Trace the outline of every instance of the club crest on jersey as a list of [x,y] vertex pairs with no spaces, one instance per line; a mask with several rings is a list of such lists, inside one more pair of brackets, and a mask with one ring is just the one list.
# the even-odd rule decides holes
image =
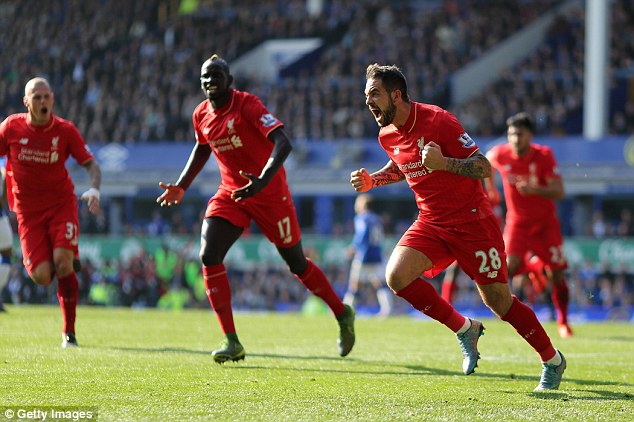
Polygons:
[[464,148],[470,148],[476,145],[475,144],[475,143],[465,131],[464,133],[463,133],[459,136],[458,141],[462,143]]
[[398,155],[400,152],[400,151],[399,147],[394,147],[394,155]]
[[276,124],[277,120],[273,115],[269,114],[265,114],[260,117],[260,121],[261,121],[263,126],[266,127],[270,127]]
[[230,135],[235,134],[236,132],[234,127],[235,119],[231,119],[227,121],[227,127],[229,136]]
[[422,137],[416,141],[419,149],[419,154],[421,157],[420,163],[423,168],[424,166],[426,173],[425,174],[433,172],[431,171],[433,170],[429,169],[423,165],[423,153],[424,149],[425,139],[426,138]]

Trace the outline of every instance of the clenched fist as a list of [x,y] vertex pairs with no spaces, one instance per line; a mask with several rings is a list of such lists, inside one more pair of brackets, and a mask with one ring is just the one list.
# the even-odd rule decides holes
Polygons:
[[361,169],[351,172],[350,182],[355,191],[360,192],[366,192],[372,189],[372,180],[370,175],[365,168],[361,168]]
[[422,148],[421,154],[421,158],[422,164],[430,170],[444,170],[447,165],[447,159],[443,156],[439,145],[431,141]]

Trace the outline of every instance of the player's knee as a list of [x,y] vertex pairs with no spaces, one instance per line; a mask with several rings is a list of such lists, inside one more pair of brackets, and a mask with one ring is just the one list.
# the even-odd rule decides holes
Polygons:
[[516,275],[521,263],[521,261],[515,257],[509,257],[509,259],[507,259],[507,266],[508,270],[509,278],[515,275]]
[[52,274],[48,271],[36,270],[31,273],[31,278],[36,284],[44,286],[48,286],[52,281]]
[[200,259],[202,264],[205,266],[209,266],[218,265],[222,263],[222,260],[216,258],[208,255],[200,255]]
[[412,282],[414,278],[407,275],[403,272],[397,269],[391,268],[386,271],[386,282],[389,288],[395,292],[399,291],[406,287]]
[[56,274],[60,277],[64,277],[74,272],[73,259],[69,259],[65,257],[61,257],[56,259],[55,259],[54,263],[55,269]]
[[513,303],[513,298],[508,289],[507,285],[500,283],[494,283],[493,285],[489,285],[488,288],[481,288],[482,298],[485,304],[498,318],[502,318],[507,314]]
[[290,271],[294,274],[299,275],[303,274],[306,270],[308,266],[308,262],[306,258],[304,256],[303,258],[289,259],[286,261]]
[[209,266],[218,265],[223,262],[223,257],[220,256],[212,250],[205,249],[200,251],[199,256],[200,260],[204,266]]

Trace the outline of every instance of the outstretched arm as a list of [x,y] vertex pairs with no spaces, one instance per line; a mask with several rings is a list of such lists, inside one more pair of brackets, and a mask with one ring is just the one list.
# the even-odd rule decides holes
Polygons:
[[383,168],[371,174],[364,168],[352,172],[350,182],[354,189],[358,192],[366,192],[373,188],[401,181],[405,179],[404,175],[393,161],[390,160]]
[[231,197],[237,202],[250,197],[262,190],[270,181],[277,172],[282,167],[284,162],[292,150],[292,146],[289,138],[283,128],[279,127],[271,132],[267,138],[274,143],[274,147],[270,157],[258,176],[240,171],[240,175],[245,178],[246,184],[240,188],[233,191]]
[[175,184],[159,182],[159,186],[166,190],[156,200],[162,207],[176,205],[181,201],[185,191],[191,184],[195,178],[200,172],[211,155],[212,151],[209,144],[196,143],[182,172]]

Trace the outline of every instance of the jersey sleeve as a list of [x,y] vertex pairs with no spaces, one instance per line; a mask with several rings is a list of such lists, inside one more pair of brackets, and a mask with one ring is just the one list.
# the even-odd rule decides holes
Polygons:
[[8,119],[6,119],[1,123],[0,124],[0,156],[4,156],[7,154],[8,150],[8,146],[6,133],[8,125]]
[[262,135],[266,137],[274,130],[279,127],[283,127],[283,123],[272,114],[268,110],[263,104],[259,98],[253,95],[249,95],[245,99],[242,112],[244,117],[247,122],[251,122]]
[[558,165],[551,149],[549,148],[545,148],[543,157],[544,167],[544,177],[547,179],[554,179],[561,178],[559,171]]
[[438,137],[443,155],[454,158],[464,159],[469,157],[479,150],[479,148],[466,132],[455,116],[445,110],[437,116],[440,120],[437,125],[438,129]]
[[192,114],[192,121],[195,137],[196,142],[199,144],[205,144],[207,143],[206,139],[201,131],[200,125],[199,122],[199,107],[196,107],[196,108]]
[[94,158],[93,154],[78,130],[75,125],[69,122],[67,131],[67,135],[69,140],[69,147],[71,156],[81,165],[83,165]]

